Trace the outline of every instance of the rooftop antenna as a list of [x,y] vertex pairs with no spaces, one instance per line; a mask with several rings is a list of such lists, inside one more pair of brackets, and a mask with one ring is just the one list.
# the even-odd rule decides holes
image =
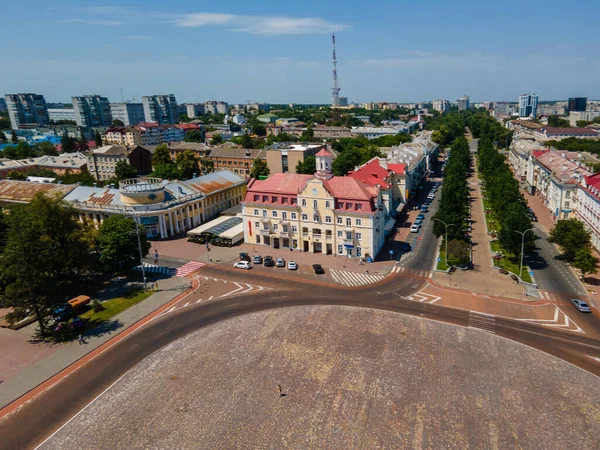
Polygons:
[[337,70],[337,63],[335,45],[335,35],[336,34],[332,33],[333,57],[333,76],[332,99],[332,107],[339,107],[339,95],[340,89],[338,85]]
[[120,87],[121,101],[124,102],[124,100],[123,89],[121,88]]

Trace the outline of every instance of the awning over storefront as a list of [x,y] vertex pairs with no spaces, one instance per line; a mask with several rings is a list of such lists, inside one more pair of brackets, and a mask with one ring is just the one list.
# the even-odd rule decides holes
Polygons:
[[395,218],[389,218],[384,227],[384,231],[386,234],[388,233],[395,228]]

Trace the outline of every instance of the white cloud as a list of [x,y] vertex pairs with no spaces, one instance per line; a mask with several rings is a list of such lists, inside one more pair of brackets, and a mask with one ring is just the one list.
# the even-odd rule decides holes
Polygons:
[[78,23],[86,25],[110,26],[116,26],[125,25],[125,22],[121,21],[113,20],[103,20],[89,19],[73,18],[65,19],[61,22],[70,23]]
[[133,40],[144,41],[151,40],[152,38],[151,36],[143,35],[127,35],[123,37],[127,38],[125,39]]
[[194,13],[176,16],[172,21],[177,27],[199,27],[213,25],[231,25],[230,31],[269,35],[291,35],[308,34],[329,33],[335,31],[341,31],[349,28],[348,25],[332,23],[320,18],[299,18],[279,16],[249,16],[215,13]]

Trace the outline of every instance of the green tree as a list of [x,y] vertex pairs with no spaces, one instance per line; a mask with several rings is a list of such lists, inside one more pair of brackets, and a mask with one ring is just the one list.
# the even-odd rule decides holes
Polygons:
[[465,264],[470,262],[470,245],[463,240],[453,239],[455,240],[449,240],[448,247],[448,261],[447,265],[460,264]]
[[154,167],[154,171],[152,172],[152,176],[167,180],[179,180],[183,179],[183,175],[180,169],[174,164],[169,164],[157,166]]
[[78,142],[77,141],[77,146],[78,150],[83,151],[85,151],[89,150],[89,145],[87,140],[82,134],[82,136]]
[[98,231],[97,242],[98,250],[100,254],[100,262],[103,268],[110,271],[129,269],[139,264],[139,258],[140,258],[137,233],[139,232],[141,247],[143,256],[146,256],[150,250],[151,244],[147,239],[145,227],[139,225],[130,217],[119,215],[113,215],[104,220]]
[[176,160],[177,168],[181,171],[183,179],[191,179],[194,174],[198,174],[199,170],[199,160],[191,150],[186,150],[178,154],[177,155]]
[[295,169],[297,174],[307,174],[312,175],[317,172],[316,165],[316,158],[313,156],[307,156],[304,161],[298,161]]
[[555,127],[570,127],[570,122],[567,120],[561,118],[557,115],[551,115],[549,116],[548,117],[548,126]]
[[[500,243],[503,248],[514,255],[520,258],[521,246],[523,237],[519,232],[525,232],[525,230],[532,228],[532,225],[525,208],[522,204],[516,203],[511,205],[501,220],[500,239]],[[524,243],[526,252],[532,250],[534,247],[535,236],[532,231],[525,234],[525,239]]]
[[58,156],[58,152],[55,147],[51,142],[45,141],[44,142],[36,143],[34,147],[35,152],[41,156],[45,155],[50,156]]
[[[8,227],[8,222],[7,218],[5,214],[1,209],[0,211],[0,255],[1,255],[5,247],[7,239]],[[1,275],[0,277],[0,284],[1,282]],[[1,292],[0,295],[1,297]]]
[[360,165],[362,161],[362,157],[361,150],[357,148],[352,148],[341,152],[333,162],[332,167],[334,175],[339,176],[344,176],[350,171],[355,169],[355,167]]
[[223,143],[223,139],[221,135],[222,134],[215,134],[211,140],[210,143],[212,145],[218,145]]
[[314,130],[312,126],[308,126],[307,128],[302,134],[300,138],[301,141],[308,142],[312,141],[314,138]]
[[206,174],[210,173],[214,171],[214,162],[210,159],[204,156],[205,157],[200,158],[199,162],[201,169],[204,174]]
[[135,178],[139,175],[137,169],[132,166],[125,160],[121,160],[116,163],[115,168],[115,178],[117,182],[124,179]]
[[565,260],[570,262],[574,261],[578,250],[585,248],[589,248],[591,245],[591,233],[585,229],[583,223],[575,219],[567,219],[565,220],[559,220],[550,232],[549,242],[558,244],[561,248]]
[[152,164],[154,168],[165,165],[176,164],[171,160],[170,151],[167,144],[161,144],[156,148],[152,157]]
[[185,133],[184,140],[186,142],[195,142],[199,143],[204,142],[204,140],[202,132],[198,130],[192,130]]
[[124,127],[124,122],[118,119],[116,119],[112,121],[112,125],[116,127]]
[[6,178],[9,178],[13,180],[18,180],[22,181],[26,180],[28,175],[26,173],[17,171],[16,170],[12,170],[7,173]]
[[65,131],[62,138],[61,137],[62,152],[65,153],[71,153],[77,151],[77,141],[73,138],[69,136],[68,135],[66,131]]
[[582,275],[582,281],[584,281],[587,274],[593,274],[597,273],[598,258],[595,257],[592,252],[590,247],[585,247],[579,249],[576,253],[572,264],[575,268],[579,269]]
[[8,227],[6,234],[6,244],[0,256],[2,267],[0,274],[0,302],[5,306],[15,308],[16,313],[22,317],[33,313],[38,321],[41,334],[46,336],[48,317],[53,310],[78,291],[80,277],[94,266],[90,243],[87,237],[88,230],[79,221],[77,211],[57,197],[49,197],[39,194],[29,204],[11,208],[11,212],[6,216]]
[[18,142],[18,138],[16,132],[13,130],[11,133],[11,141],[14,145],[15,144]]
[[96,147],[102,147],[103,144],[101,135],[98,130],[97,132],[96,130],[95,135],[95,139]]
[[57,177],[57,180],[62,182],[64,184],[74,184],[78,183],[84,186],[93,186],[96,181],[92,175],[88,171],[84,171],[79,173],[73,173],[67,170],[66,173]]
[[250,178],[258,178],[261,176],[267,176],[270,174],[270,170],[267,165],[266,161],[259,158],[256,158],[253,162],[251,170],[249,174]]

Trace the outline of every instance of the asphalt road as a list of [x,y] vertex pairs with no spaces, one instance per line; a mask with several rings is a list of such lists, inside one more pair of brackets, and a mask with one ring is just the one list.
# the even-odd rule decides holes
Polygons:
[[[201,303],[161,317],[147,324],[92,360],[45,392],[4,419],[0,424],[0,449],[21,449],[35,447],[129,370],[153,352],[173,341],[202,327],[242,314],[274,308],[304,305],[341,305],[373,308],[441,321],[463,326],[477,326],[472,312],[411,301],[402,298],[423,288],[427,284],[425,280],[394,276],[380,283],[361,289],[347,289],[298,283],[296,289],[263,291],[240,298],[233,296]],[[520,342],[559,357],[600,376],[600,364],[591,357],[600,358],[600,341],[509,319],[496,318],[492,331],[497,335]],[[237,271],[239,281],[260,284],[261,279],[269,275]],[[203,274],[222,278],[231,273],[231,269],[215,267],[203,268]]]

